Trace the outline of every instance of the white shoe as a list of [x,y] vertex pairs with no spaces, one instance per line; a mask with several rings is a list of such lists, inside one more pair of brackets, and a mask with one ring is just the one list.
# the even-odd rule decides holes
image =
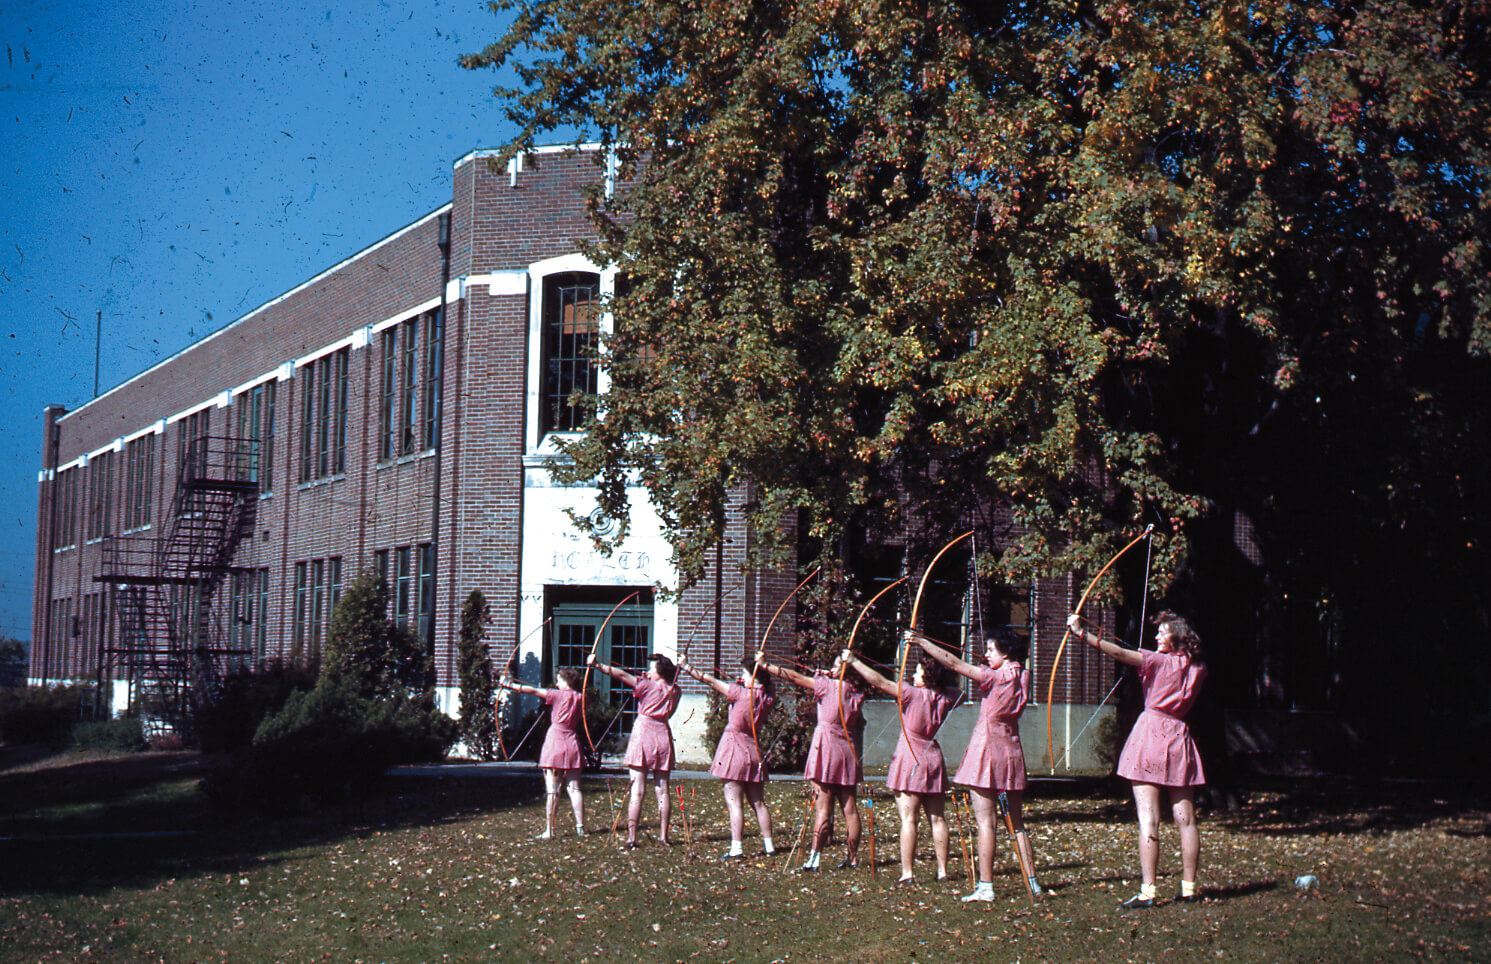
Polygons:
[[992,902],[994,897],[992,886],[987,887],[980,885],[971,893],[962,897],[961,902]]
[[534,840],[548,840],[553,839],[553,834],[548,830],[546,830],[535,837]]

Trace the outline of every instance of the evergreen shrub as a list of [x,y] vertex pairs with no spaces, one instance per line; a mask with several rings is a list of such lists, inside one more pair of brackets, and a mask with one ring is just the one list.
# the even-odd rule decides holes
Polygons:
[[97,750],[135,752],[143,750],[150,746],[145,734],[142,721],[137,717],[121,717],[121,718],[78,723],[72,730],[73,745],[80,750]]
[[89,686],[0,688],[0,741],[13,744],[41,744],[57,750],[71,743],[73,728],[93,705],[93,688]]
[[293,693],[312,690],[317,680],[317,670],[301,666],[273,662],[262,668],[243,668],[228,675],[213,700],[198,709],[193,727],[199,749],[207,753],[235,753],[247,748],[264,720],[280,711]]

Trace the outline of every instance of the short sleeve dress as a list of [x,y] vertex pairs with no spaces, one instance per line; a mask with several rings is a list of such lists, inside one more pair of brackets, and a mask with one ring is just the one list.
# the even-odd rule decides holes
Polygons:
[[904,721],[904,728],[897,743],[887,775],[886,785],[889,790],[921,795],[945,793],[949,788],[943,751],[934,736],[958,700],[956,693],[925,687],[903,688],[899,698]]
[[[723,780],[747,783],[759,783],[768,779],[757,744],[760,731],[774,702],[774,697],[765,693],[759,685],[752,690],[734,682],[728,688],[725,698],[729,707],[727,724],[718,744],[710,769],[712,775]],[[753,707],[757,735],[753,737],[751,717]]]
[[[827,785],[852,787],[857,785],[862,775],[860,763],[851,743],[851,733],[861,717],[864,694],[841,680],[821,673],[813,678],[813,693],[816,704],[817,720],[807,757],[804,777]],[[842,692],[843,721],[840,718],[840,696]]]
[[1185,719],[1198,696],[1206,674],[1206,666],[1194,663],[1184,654],[1142,651],[1139,677],[1144,693],[1144,709],[1136,721],[1120,756],[1117,774],[1131,781],[1169,787],[1199,786],[1206,782],[1201,759]]
[[1027,782],[1025,762],[1019,729],[1019,719],[1028,701],[1030,689],[1030,675],[1020,663],[1007,662],[998,668],[981,667],[977,684],[981,697],[980,711],[962,761],[954,779],[957,784],[988,791],[1009,791],[1024,790]]
[[679,686],[644,676],[639,678],[633,689],[637,712],[623,762],[628,767],[654,772],[667,772],[673,768],[673,743],[669,720],[677,707],[681,693]]
[[583,763],[577,729],[582,717],[582,695],[578,692],[554,688],[541,691],[541,700],[551,708],[550,725],[539,755],[539,765],[544,768],[565,770],[579,768]]

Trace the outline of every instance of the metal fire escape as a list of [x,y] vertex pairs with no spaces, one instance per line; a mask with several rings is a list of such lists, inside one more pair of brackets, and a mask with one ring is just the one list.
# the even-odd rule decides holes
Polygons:
[[226,578],[238,570],[232,564],[237,547],[254,532],[258,500],[259,442],[240,438],[202,437],[191,441],[184,454],[169,514],[156,537],[114,537],[105,541],[102,573],[95,580],[114,585],[116,639],[104,650],[106,658],[123,672],[130,685],[130,707],[152,728],[186,734],[195,706],[211,697],[225,670],[249,657],[251,651],[232,646],[232,637],[212,615],[214,599]]

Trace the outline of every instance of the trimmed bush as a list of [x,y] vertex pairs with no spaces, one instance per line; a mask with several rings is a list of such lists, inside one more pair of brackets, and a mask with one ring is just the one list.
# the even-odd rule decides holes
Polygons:
[[308,692],[316,685],[317,674],[314,669],[292,665],[272,663],[261,669],[241,669],[227,676],[213,702],[198,709],[194,722],[194,731],[199,749],[209,753],[232,753],[244,750],[252,743],[256,732],[266,719],[279,712],[295,692]]
[[383,577],[365,571],[348,586],[333,615],[324,661],[313,688],[292,690],[278,710],[265,716],[248,744],[233,755],[232,764],[213,773],[203,788],[220,805],[275,810],[292,809],[306,802],[331,802],[362,798],[390,766],[442,759],[456,739],[457,724],[435,708],[430,657],[417,636],[386,618],[387,590]]
[[480,589],[473,589],[462,608],[459,648],[460,707],[459,712],[460,738],[471,755],[480,760],[495,759],[494,745],[496,741],[495,689],[492,677],[493,671],[486,641],[486,626],[491,622],[490,607]]
[[293,809],[306,802],[334,802],[362,798],[390,766],[441,759],[455,740],[455,723],[426,703],[400,698],[374,700],[361,695],[355,682],[344,676],[325,677],[313,690],[293,692],[281,710],[263,721],[250,746],[235,755],[232,765],[210,776],[204,789],[215,802],[228,806],[275,810]]
[[15,744],[42,744],[54,749],[60,749],[71,743],[73,727],[86,715],[90,715],[93,704],[93,688],[85,686],[0,688],[0,741]]
[[79,723],[73,728],[72,735],[75,747],[80,750],[101,750],[134,752],[146,749],[149,745],[144,732],[142,721],[136,717],[123,717],[116,719]]

